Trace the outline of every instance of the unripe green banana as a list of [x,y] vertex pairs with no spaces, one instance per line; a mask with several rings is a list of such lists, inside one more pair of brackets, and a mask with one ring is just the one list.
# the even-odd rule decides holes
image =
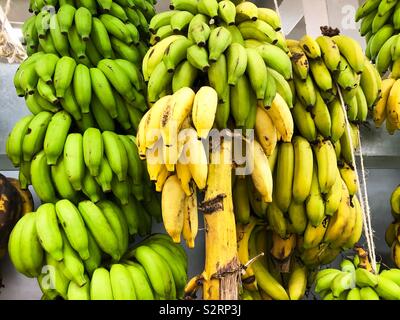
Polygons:
[[64,150],[64,162],[67,174],[72,185],[74,189],[78,191],[82,189],[82,181],[84,177],[85,173],[85,166],[83,152],[83,138],[81,134],[73,133],[74,134],[69,134],[66,140]]
[[59,101],[57,97],[56,98],[56,94],[54,86],[51,83],[50,85],[45,82],[41,79],[39,79],[37,86],[37,90],[40,96],[52,104],[57,104]]
[[234,86],[236,85],[238,81],[244,74],[247,68],[247,52],[245,48],[241,44],[237,43],[232,43],[229,47],[227,53],[228,78],[228,84]]
[[102,253],[91,233],[90,231],[87,232],[88,236],[88,245],[89,253],[90,255],[88,259],[84,260],[85,269],[91,277],[92,275],[96,269],[100,267],[102,258]]
[[105,153],[112,169],[117,176],[119,181],[125,181],[127,175],[128,165],[128,160],[126,152],[123,144],[117,134],[107,131],[102,134],[104,146]]
[[85,275],[85,276],[87,282],[82,286],[77,285],[73,280],[69,284],[67,294],[68,300],[90,300],[90,282],[89,278]]
[[56,195],[54,187],[52,181],[51,177],[50,168],[47,164],[47,160],[44,151],[40,151],[33,159],[31,165],[31,173],[32,185],[35,191],[40,199],[45,202],[52,203],[56,203]]
[[311,76],[308,76],[306,80],[304,81],[300,79],[295,76],[294,81],[298,98],[307,109],[311,109],[314,106],[316,102],[316,89],[312,80]]
[[101,200],[104,196],[100,187],[93,176],[91,175],[89,171],[86,171],[85,175],[82,181],[82,191],[92,202],[96,203]]
[[197,45],[191,45],[187,50],[187,60],[196,68],[204,72],[207,72],[210,66],[207,50],[204,48]]
[[184,88],[185,87],[192,87],[193,84],[198,74],[198,69],[197,69],[193,66],[192,66],[190,62],[186,60],[180,64],[179,64],[174,73],[172,81],[172,90],[174,93],[180,89]]
[[58,62],[59,58],[57,55],[53,54],[43,54],[45,55],[41,56],[35,64],[35,70],[37,74],[42,80],[48,84],[51,84],[53,80],[52,80],[56,66],[57,62]]
[[89,201],[81,201],[78,206],[80,212],[87,226],[91,232],[97,243],[101,249],[112,257],[116,261],[118,261],[122,254],[119,250],[118,242],[117,238],[113,232],[111,227],[100,208],[93,203]]
[[306,200],[309,195],[311,190],[313,172],[313,154],[312,149],[310,145],[307,140],[299,136],[294,138],[293,144],[294,148],[294,167],[293,190],[293,200],[297,203],[302,203]]
[[62,263],[64,268],[63,271],[64,275],[72,281],[74,281],[77,285],[82,286],[88,281],[85,277],[84,271],[85,273],[84,265],[81,259],[71,246],[66,236],[62,231],[63,241],[63,254],[64,258]]
[[8,147],[7,150],[7,154],[14,166],[16,167],[20,166],[23,159],[23,141],[25,137],[28,132],[30,123],[34,118],[34,116],[30,115],[22,118],[15,124],[13,128],[8,137],[7,142]]
[[168,72],[167,68],[163,62],[160,62],[157,66],[151,75],[148,84],[148,100],[150,103],[154,103],[166,94],[163,92],[167,91],[170,86],[172,79],[172,74]]
[[44,141],[44,150],[46,154],[48,165],[55,165],[62,154],[67,136],[72,122],[71,117],[66,111],[60,111],[53,116],[51,120],[47,129],[46,134]]
[[73,77],[76,64],[75,60],[69,57],[63,57],[58,60],[55,70],[54,79],[54,83],[56,94],[58,98],[63,98],[66,90],[70,87]]
[[292,110],[293,119],[301,135],[305,138],[310,142],[316,141],[317,137],[317,130],[311,113],[307,111],[305,106],[299,101],[297,101]]
[[59,196],[64,199],[67,199],[73,202],[77,202],[78,198],[78,194],[73,188],[71,184],[68,179],[68,176],[66,172],[64,162],[64,158],[60,157],[56,165],[51,166],[51,177],[55,188]]
[[63,248],[62,236],[59,228],[58,223],[56,212],[54,204],[47,203],[42,205],[37,209],[36,218],[36,228],[39,240],[41,244],[45,251],[52,256],[55,260],[60,261],[63,259],[63,253],[62,246]]
[[74,94],[76,101],[80,108],[82,113],[90,113],[90,104],[92,97],[92,89],[90,73],[89,68],[82,64],[78,64],[75,69],[73,78],[73,82]]
[[92,27],[92,14],[89,9],[88,9],[84,7],[81,7],[76,10],[74,18],[75,20],[75,24],[77,33],[78,33],[83,41],[88,41],[91,33]]
[[93,16],[92,23],[92,27],[91,40],[101,55],[105,58],[112,58],[113,56],[113,51],[109,35],[108,34],[107,30],[102,22],[98,18],[94,17]]
[[251,95],[253,94],[251,86],[249,81],[246,75],[239,78],[236,85],[230,88],[230,93],[231,111],[232,115],[235,120],[237,126],[244,126],[249,114],[251,107]]
[[115,264],[111,266],[110,273],[110,278],[113,295],[115,300],[136,300],[136,296],[135,289],[133,283],[130,273],[123,265],[119,264]]
[[65,91],[64,97],[65,98],[61,99],[61,104],[64,110],[65,110],[73,116],[74,120],[79,121],[82,119],[82,115],[80,111],[80,108],[76,101],[76,100],[71,87]]
[[111,86],[103,72],[99,69],[95,68],[90,68],[90,73],[92,85],[94,92],[101,103],[107,110],[112,118],[114,119],[118,116],[116,108],[116,104],[115,100]]
[[275,198],[275,202],[282,212],[287,212],[291,202],[292,198],[292,191],[294,171],[294,151],[292,143],[283,143],[279,149],[278,160],[276,172],[276,178],[274,194]]
[[114,300],[112,289],[110,275],[106,269],[101,267],[94,271],[90,285],[90,295],[92,300]]

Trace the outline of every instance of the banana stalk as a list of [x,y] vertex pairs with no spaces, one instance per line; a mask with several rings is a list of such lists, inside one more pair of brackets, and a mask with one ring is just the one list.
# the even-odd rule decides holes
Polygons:
[[232,149],[232,142],[225,141],[212,151],[207,184],[207,190],[203,207],[206,230],[205,249],[206,247],[205,268],[203,275],[203,299],[208,300],[238,300],[238,281],[240,277],[240,264],[237,252],[236,230],[235,219],[233,208],[231,178],[232,170],[232,165],[224,161],[226,154],[231,155]]

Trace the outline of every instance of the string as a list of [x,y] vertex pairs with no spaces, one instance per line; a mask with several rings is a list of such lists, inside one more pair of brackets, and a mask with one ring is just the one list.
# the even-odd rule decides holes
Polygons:
[[365,172],[364,163],[362,152],[361,139],[359,135],[358,139],[360,144],[360,151],[361,173],[362,178],[363,182],[363,189],[361,187],[356,161],[354,149],[354,144],[351,137],[352,137],[351,132],[350,123],[348,119],[347,112],[341,90],[341,89],[337,84],[341,104],[345,117],[346,129],[349,139],[352,161],[353,166],[356,173],[356,179],[358,190],[358,195],[360,200],[360,204],[363,215],[363,219],[364,231],[367,242],[368,250],[370,254],[372,267],[373,271],[376,272],[376,258],[375,247],[373,237],[373,233],[371,224],[370,209],[368,201]]

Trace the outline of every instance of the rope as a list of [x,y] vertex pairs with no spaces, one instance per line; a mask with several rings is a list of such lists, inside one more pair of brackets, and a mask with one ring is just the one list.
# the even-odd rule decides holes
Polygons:
[[363,215],[364,233],[367,241],[368,251],[370,253],[372,268],[375,273],[377,269],[376,262],[376,257],[375,246],[373,236],[373,231],[371,223],[371,215],[369,203],[368,198],[366,182],[366,174],[364,166],[364,162],[362,150],[361,140],[360,135],[358,138],[360,146],[360,152],[361,174],[363,183],[363,187],[362,189],[358,173],[354,149],[354,145],[352,139],[350,124],[348,118],[344,100],[342,94],[341,89],[337,84],[341,104],[343,111],[345,115],[346,128],[349,139],[350,146],[351,150],[352,162],[354,169],[356,173],[356,180],[358,188],[358,194],[360,201],[361,208]]

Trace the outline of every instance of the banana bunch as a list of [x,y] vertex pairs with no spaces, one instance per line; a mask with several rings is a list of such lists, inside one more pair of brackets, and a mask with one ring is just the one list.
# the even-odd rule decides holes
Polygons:
[[146,0],[136,1],[102,1],[98,6],[95,0],[90,1],[70,1],[59,3],[55,0],[50,3],[31,1],[33,6],[32,10],[35,14],[26,20],[22,28],[24,43],[27,47],[28,56],[40,51],[63,56],[70,56],[89,67],[94,66],[103,58],[121,58],[139,64],[147,50],[149,35],[149,21],[155,14],[153,3]]
[[328,36],[322,35],[315,39],[307,35],[298,41],[294,40],[286,40],[292,56],[292,62],[294,73],[293,87],[295,92],[295,104],[292,112],[295,123],[301,134],[311,142],[315,140],[318,133],[335,143],[340,140],[345,131],[345,116],[341,106],[338,90],[340,89],[346,108],[348,120],[353,123],[359,123],[366,122],[370,111],[374,108],[381,93],[382,83],[380,76],[374,67],[365,56],[359,43],[347,36],[343,35]]
[[249,1],[242,2],[236,6],[230,0],[190,1],[175,0],[170,2],[172,10],[155,15],[150,22],[149,29],[152,34],[152,46],[144,58],[142,68],[144,78],[148,85],[147,99],[150,104],[185,87],[210,86],[218,93],[218,103],[215,121],[218,128],[223,129],[229,126],[254,129],[257,106],[267,111],[286,140],[288,140],[292,130],[290,125],[292,121],[289,110],[292,106],[293,97],[288,80],[292,79],[292,68],[284,36],[280,31],[281,23],[277,14],[272,10],[258,7]]
[[398,103],[399,99],[400,91],[400,81],[392,75],[388,78],[382,81],[382,93],[380,98],[373,112],[373,119],[376,127],[379,128],[385,124],[387,132],[393,136],[400,127],[400,111]]
[[386,73],[390,69],[394,78],[398,79],[400,75],[400,57],[399,53],[400,45],[399,31],[400,25],[400,4],[396,1],[387,0],[383,1],[367,0],[358,8],[356,15],[356,22],[361,21],[360,30],[360,34],[366,38],[367,43],[366,56],[375,62],[377,70],[382,74]]
[[110,192],[118,202],[129,211],[140,212],[146,212],[145,219],[147,223],[151,224],[151,215],[159,221],[161,217],[161,209],[156,195],[153,191],[148,177],[138,153],[134,136],[123,136],[107,130],[101,133],[99,129],[93,128],[87,129],[83,135],[79,133],[70,133],[71,123],[71,118],[64,110],[54,114],[44,111],[35,116],[27,116],[21,119],[12,131],[7,141],[7,154],[15,166],[20,168],[20,176],[21,186],[26,189],[31,184],[40,199],[45,202],[54,203],[59,199],[67,199],[75,203],[85,197],[96,203],[105,198]]
[[119,12],[114,9],[114,4],[118,4],[127,10],[127,8],[131,8],[139,11],[147,17],[154,15],[154,9],[153,7],[156,3],[156,1],[138,0],[130,0],[117,2],[100,0],[98,1],[73,1],[75,0],[63,1],[54,0],[48,1],[33,1],[33,0],[29,2],[29,12],[33,13],[37,15],[43,8],[53,7],[58,8],[65,4],[68,4],[75,7],[84,7],[88,9],[92,14],[96,14],[97,11],[106,12]]
[[356,255],[353,260],[345,259],[340,264],[340,270],[336,269],[323,269],[317,274],[316,279],[315,292],[324,300],[400,300],[400,270],[396,269],[386,270],[381,271],[377,270],[377,275],[364,267],[360,257]]
[[[87,201],[81,201],[77,207],[67,200],[62,200],[54,204],[44,204],[35,211],[26,215],[17,223],[12,232],[9,244],[10,257],[17,271],[28,277],[36,278],[45,298],[51,300],[58,298],[69,300],[133,300],[174,299],[183,298],[183,288],[187,279],[187,258],[185,252],[166,235],[153,235],[135,246],[135,248],[128,251],[129,230],[127,212],[106,199],[97,204]],[[112,265],[108,259],[109,255],[112,259]]]
[[241,224],[237,224],[238,255],[243,268],[242,279],[243,291],[241,295],[241,299],[246,299],[246,296],[253,300],[300,300],[304,297],[307,287],[309,270],[302,263],[293,256],[296,245],[296,234],[282,240],[275,232],[269,231],[255,219],[252,217],[248,225]]
[[145,84],[140,71],[133,62],[123,59],[102,59],[93,67],[89,68],[83,64],[75,62],[73,58],[66,56],[59,58],[56,54],[39,52],[34,54],[22,63],[14,77],[14,84],[19,96],[24,97],[29,110],[35,115],[43,111],[55,113],[61,110],[67,111],[73,118],[82,132],[91,127],[97,127],[104,131],[113,131],[128,132],[132,130],[136,131],[138,123],[147,107],[144,97]]
[[394,220],[388,227],[385,234],[385,240],[387,244],[391,249],[392,259],[395,265],[399,268],[400,266],[400,239],[399,235],[400,235],[399,229],[400,225],[399,220],[400,222],[400,187],[397,187],[393,192],[390,199],[392,215]]

